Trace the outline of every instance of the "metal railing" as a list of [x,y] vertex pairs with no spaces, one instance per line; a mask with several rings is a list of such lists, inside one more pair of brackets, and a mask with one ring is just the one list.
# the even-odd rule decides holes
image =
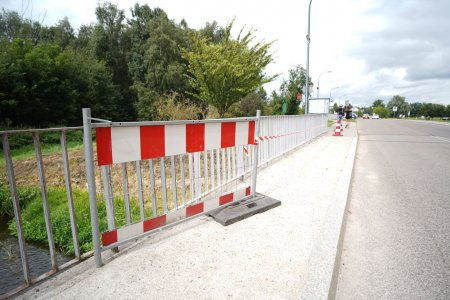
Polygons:
[[[15,289],[1,296],[7,297],[29,286],[33,283],[37,282],[90,256],[93,253],[81,253],[78,236],[72,191],[71,168],[77,167],[69,163],[69,158],[67,144],[67,132],[72,131],[80,131],[83,127],[68,127],[64,128],[58,128],[38,129],[22,130],[0,131],[2,138],[4,165],[12,201],[20,254],[24,283]],[[15,168],[9,141],[9,137],[13,135],[24,135],[32,138],[39,189],[40,189],[48,248],[50,256],[51,269],[35,277],[31,277],[30,266],[30,258],[27,253],[27,245],[25,241],[24,227],[22,217],[19,195],[19,189],[15,172]],[[59,176],[64,177],[64,188],[66,192],[67,201],[74,252],[74,259],[60,265],[57,263],[55,246],[49,200],[47,179],[44,161],[41,148],[40,136],[47,133],[58,133],[60,142],[60,155],[58,159],[62,164],[62,171],[59,167]],[[25,178],[20,185],[28,185],[27,178]]]
[[[5,164],[4,168],[9,185],[14,210],[23,276],[25,283],[14,290],[1,296],[11,295],[57,272],[94,254],[97,266],[101,265],[101,252],[110,249],[115,249],[122,244],[148,234],[144,232],[124,239],[121,243],[112,243],[108,245],[101,245],[100,231],[121,233],[122,228],[134,230],[138,224],[164,216],[172,218],[176,212],[203,203],[208,207],[215,199],[230,195],[234,190],[242,197],[256,192],[256,167],[265,165],[325,132],[327,128],[327,115],[309,115],[305,116],[272,116],[268,117],[176,122],[114,123],[102,122],[93,124],[92,128],[128,127],[146,125],[208,124],[230,122],[250,122],[259,120],[259,126],[255,126],[254,136],[257,144],[244,144],[189,153],[182,153],[155,158],[123,162],[98,166],[96,151],[98,144],[90,142],[90,160],[80,157],[78,162],[72,163],[69,158],[75,153],[67,149],[67,133],[71,131],[81,131],[82,127],[40,129],[1,131]],[[16,171],[20,162],[12,159],[9,137],[16,134],[25,134],[32,137],[37,177],[35,184],[39,186],[41,197],[50,257],[51,270],[35,277],[31,277],[19,197]],[[61,265],[57,263],[48,193],[48,175],[45,171],[47,163],[59,157],[61,164],[60,178],[64,178],[64,183],[59,184],[65,189],[75,258]],[[92,227],[96,230],[93,234],[94,252],[81,253],[77,228],[77,216],[74,208],[73,189],[74,181],[73,172],[86,177],[77,179],[77,189],[86,189],[86,182],[89,191]],[[60,151],[47,157],[42,155],[40,136],[49,131],[60,135]],[[84,141],[92,141],[92,130],[83,130]],[[178,225],[179,218],[175,222],[165,226]],[[85,122],[91,115],[85,115]],[[24,185],[24,179],[18,185]],[[105,218],[99,221],[99,215]]]

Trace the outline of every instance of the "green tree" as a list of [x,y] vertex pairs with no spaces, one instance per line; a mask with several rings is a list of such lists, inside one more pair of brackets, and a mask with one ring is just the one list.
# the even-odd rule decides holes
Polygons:
[[373,108],[373,113],[379,115],[380,118],[385,118],[389,117],[389,112],[387,108],[379,106]]
[[413,117],[417,117],[421,116],[421,111],[423,103],[416,102],[411,104],[410,105],[410,116]]
[[[399,114],[407,115],[409,110],[410,110],[409,105],[406,101],[404,97],[398,95],[394,95],[388,103],[387,106],[389,113],[396,116],[401,115]],[[397,110],[394,114],[393,109],[394,105],[395,106],[397,107]]]
[[214,43],[197,33],[190,34],[190,49],[184,48],[182,51],[182,57],[189,62],[188,69],[188,77],[190,85],[196,90],[192,95],[216,107],[222,118],[232,105],[264,84],[273,80],[276,76],[266,76],[263,70],[273,59],[269,51],[272,43],[255,43],[254,38],[253,31],[250,31],[245,34],[241,31],[237,39],[232,39],[231,32],[233,21],[225,28],[223,41],[219,43]]
[[75,51],[69,48],[61,52],[59,44],[51,43],[43,43],[36,45],[29,39],[16,38],[13,42],[1,40],[0,65],[0,116],[1,122],[11,126],[25,125],[30,126],[71,125],[79,125],[81,120],[81,107],[92,107],[94,116],[108,118],[118,109],[114,106],[115,98],[120,97],[117,87],[112,84],[111,76],[104,64],[81,52]]
[[373,108],[378,107],[385,107],[384,101],[380,99],[376,100],[375,100],[372,105]]
[[260,110],[262,115],[266,115],[267,99],[267,94],[263,87],[260,87],[258,90],[249,94],[233,105],[232,106],[229,111],[231,116],[236,117],[240,117],[255,116],[257,110]]
[[152,9],[147,5],[140,6],[136,3],[132,11],[133,18],[129,21],[130,27],[130,33],[132,44],[132,49],[128,65],[134,81],[133,87],[138,96],[136,107],[140,119],[152,119],[158,116],[155,100],[160,98],[164,95],[170,94],[176,98],[181,102],[185,102],[184,98],[187,91],[191,89],[187,79],[184,75],[186,72],[186,66],[187,62],[181,57],[180,47],[187,47],[187,25],[182,21],[179,25],[169,19],[166,13],[162,10],[158,8]]
[[109,2],[99,3],[96,9],[96,16],[98,22],[94,28],[91,43],[96,59],[105,61],[106,65],[112,73],[112,79],[114,84],[120,87],[120,92],[121,96],[114,104],[120,112],[120,118],[126,120],[130,120],[135,118],[134,102],[136,97],[134,92],[131,88],[133,82],[129,73],[127,61],[130,47],[130,41],[125,22],[125,15],[123,10],[121,10],[115,5]]

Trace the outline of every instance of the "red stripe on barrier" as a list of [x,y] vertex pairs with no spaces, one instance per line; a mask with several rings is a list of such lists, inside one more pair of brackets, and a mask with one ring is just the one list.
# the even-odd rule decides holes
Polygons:
[[152,126],[141,126],[140,129],[141,156],[141,160],[147,159],[156,158],[165,156],[165,129],[164,125],[156,125]]
[[162,215],[162,216],[157,217],[147,220],[146,219],[143,223],[143,228],[144,232],[146,232],[157,228],[165,225],[166,223],[166,215]]
[[190,206],[186,207],[186,217],[190,217],[203,212],[204,210],[204,203],[203,202]]
[[225,122],[221,124],[221,148],[224,148],[231,147],[235,146],[236,123],[234,122]]
[[186,124],[186,152],[190,153],[204,151],[205,147],[205,124]]
[[109,127],[106,127],[102,128],[96,128],[96,136],[97,152],[97,156],[98,164],[99,166],[112,164],[113,160],[112,159],[112,151],[111,132],[111,128]]
[[230,194],[223,195],[219,197],[219,205],[223,205],[233,201],[233,193],[228,193]]
[[248,196],[251,194],[251,187],[247,187],[245,191],[245,195]]
[[250,121],[249,123],[248,140],[248,144],[256,144],[255,141],[254,135],[255,133],[255,121]]
[[108,231],[103,233],[102,236],[102,245],[105,246],[112,244],[117,242],[117,230],[112,230],[114,231]]

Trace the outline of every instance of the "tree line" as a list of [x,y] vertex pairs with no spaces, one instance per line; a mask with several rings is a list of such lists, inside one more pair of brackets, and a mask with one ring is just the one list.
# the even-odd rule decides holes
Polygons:
[[123,10],[109,2],[101,2],[96,9],[96,22],[74,29],[66,17],[53,26],[46,26],[36,21],[21,17],[17,12],[2,10],[0,14],[0,126],[16,127],[21,126],[81,125],[81,107],[90,107],[95,117],[118,121],[143,120],[158,120],[178,118],[204,118],[208,116],[237,116],[254,115],[257,109],[262,109],[265,114],[300,113],[296,97],[305,81],[305,70],[299,65],[290,70],[290,78],[284,81],[278,92],[273,92],[270,98],[261,86],[277,77],[264,74],[264,68],[274,60],[270,51],[271,43],[262,43],[255,41],[254,31],[241,31],[237,38],[231,38],[233,20],[223,28],[214,21],[197,30],[190,28],[184,19],[178,23],[170,19],[162,9],[136,4],[131,9],[131,17],[127,19]]
[[[395,95],[385,104],[383,100],[379,99],[374,101],[371,107],[367,107],[362,109],[362,113],[366,113],[370,114],[374,113],[379,115],[381,118],[396,117],[401,115],[407,117],[424,117],[428,118],[443,117],[450,117],[450,105],[446,106],[442,104],[431,103],[425,102],[418,102],[408,103],[405,97],[399,95]],[[397,108],[396,112],[393,111],[393,107]]]

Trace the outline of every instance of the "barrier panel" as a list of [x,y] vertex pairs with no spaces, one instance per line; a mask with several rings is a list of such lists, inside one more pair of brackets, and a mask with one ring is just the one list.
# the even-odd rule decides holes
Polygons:
[[[101,252],[108,249],[116,248],[122,244],[149,234],[153,231],[207,212],[234,201],[240,200],[252,194],[252,185],[256,185],[257,142],[259,117],[194,121],[138,122],[111,122],[90,117],[89,109],[83,109],[85,134],[91,133],[91,128],[95,128],[97,161],[95,165],[92,147],[91,137],[85,135],[85,156],[91,199],[91,222],[98,225],[93,226],[94,253],[97,266],[101,266]],[[106,212],[108,223],[108,231],[99,233],[97,203],[94,177],[89,176],[96,168],[101,168],[103,194],[106,205]],[[117,227],[118,216],[114,209],[114,202],[124,200],[126,224]],[[136,191],[134,196],[130,194],[130,180]],[[134,206],[140,214],[131,214]]]

